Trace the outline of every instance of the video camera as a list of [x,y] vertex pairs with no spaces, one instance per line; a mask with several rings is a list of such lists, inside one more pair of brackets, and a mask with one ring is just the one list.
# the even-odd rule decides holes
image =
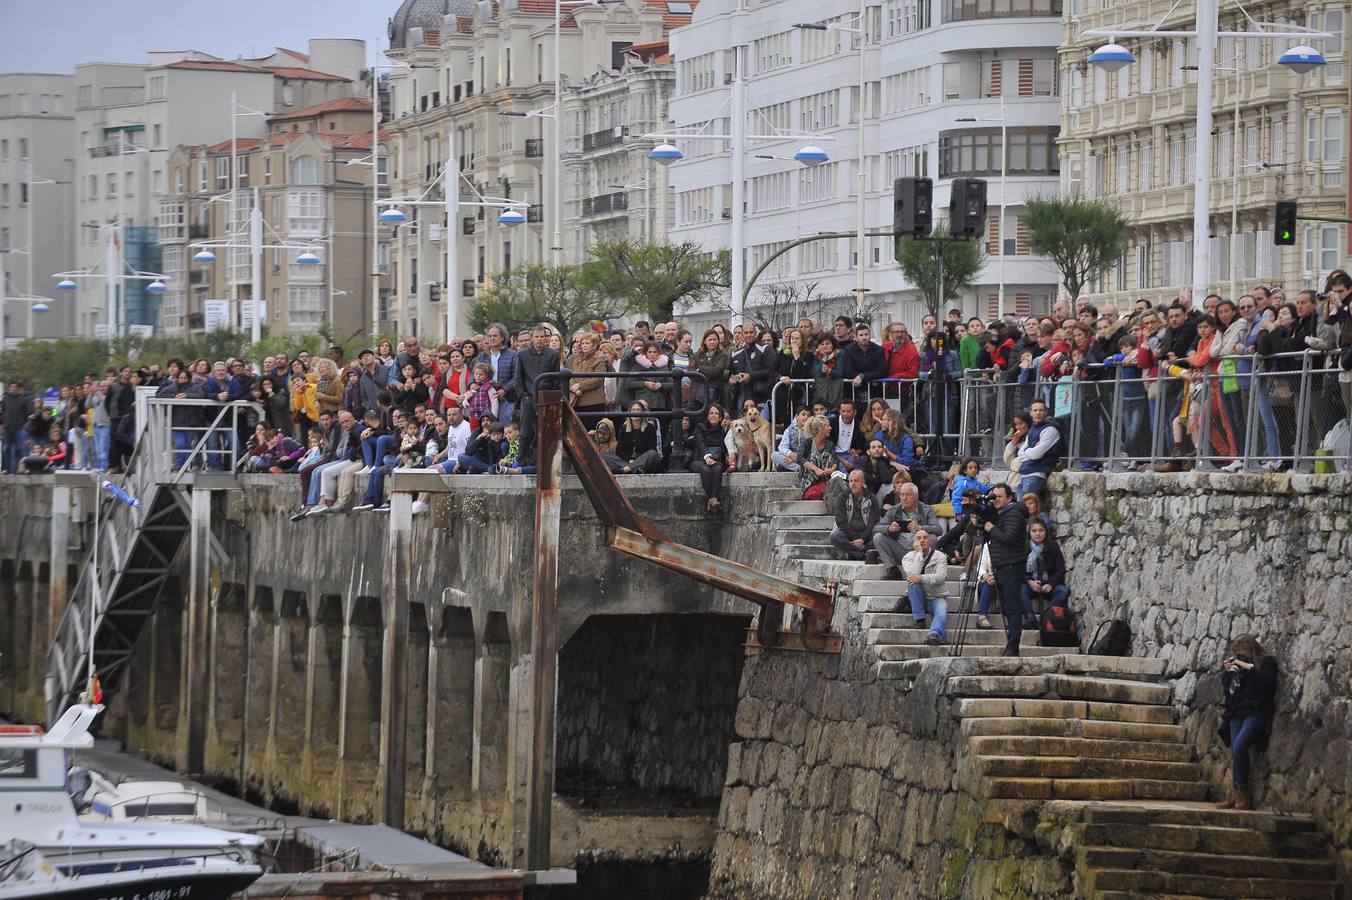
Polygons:
[[975,517],[977,523],[983,523],[987,521],[993,521],[999,514],[988,494],[976,488],[968,488],[962,494],[962,506],[964,515]]

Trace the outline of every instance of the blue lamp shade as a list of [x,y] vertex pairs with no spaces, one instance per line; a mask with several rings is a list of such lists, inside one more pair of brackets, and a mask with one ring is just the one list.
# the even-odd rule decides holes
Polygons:
[[298,255],[295,260],[296,264],[309,265],[319,264],[321,261],[320,257],[312,252],[306,251]]
[[56,285],[57,289],[62,290],[75,290],[78,286],[76,282],[68,278],[66,278],[59,281]]
[[509,208],[503,211],[497,219],[498,223],[505,225],[512,226],[523,224],[526,220],[525,216],[515,209]]
[[396,208],[387,208],[380,213],[377,218],[379,222],[390,223],[402,223],[407,221],[407,216],[400,210]]
[[1305,74],[1320,66],[1326,65],[1326,58],[1317,50],[1307,45],[1299,45],[1286,51],[1278,60],[1279,64],[1287,67],[1298,74]]
[[825,151],[818,147],[809,145],[801,148],[794,155],[795,160],[805,165],[812,166],[816,166],[829,161],[829,156]]
[[38,314],[44,314],[49,312],[50,308],[48,304],[44,302],[38,302],[33,304],[31,308],[33,313]]
[[165,293],[167,291],[167,287],[162,281],[156,280],[149,283],[145,288],[146,292],[157,295]]
[[216,255],[208,249],[202,249],[192,256],[192,261],[198,263],[214,263],[216,260]]
[[1111,42],[1095,50],[1088,58],[1088,62],[1110,72],[1114,72],[1129,64],[1135,62],[1135,57],[1131,52],[1121,45]]
[[663,165],[669,165],[674,162],[683,158],[683,153],[675,146],[669,143],[665,143],[655,147],[648,155],[649,159]]

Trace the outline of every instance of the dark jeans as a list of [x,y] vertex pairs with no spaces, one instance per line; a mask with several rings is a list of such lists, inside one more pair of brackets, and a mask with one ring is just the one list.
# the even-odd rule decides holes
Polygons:
[[865,559],[867,550],[871,548],[866,534],[859,535],[863,538],[864,547],[858,547],[853,544],[851,535],[838,527],[834,527],[830,534],[830,541],[833,546],[844,553],[848,559],[859,561]]
[[1262,734],[1267,724],[1268,717],[1265,713],[1249,712],[1237,714],[1231,718],[1230,723],[1232,766],[1232,785],[1238,789],[1248,785],[1250,772],[1249,751],[1251,746]]
[[707,465],[701,457],[693,460],[689,463],[689,470],[700,475],[701,482],[706,498],[711,499],[718,498],[721,492],[721,481],[726,468],[721,462],[713,465]]
[[3,469],[6,473],[13,474],[18,473],[19,463],[25,453],[24,432],[22,426],[16,429],[5,428],[3,438]]
[[1010,651],[1015,655],[1019,653],[1023,618],[1022,590],[1025,573],[1024,563],[1016,563],[999,567],[994,570],[1007,639],[1005,650]]

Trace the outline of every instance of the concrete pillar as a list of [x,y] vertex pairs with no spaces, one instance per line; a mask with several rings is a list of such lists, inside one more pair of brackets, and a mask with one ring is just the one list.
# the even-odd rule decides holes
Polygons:
[[427,751],[427,777],[462,793],[472,777],[472,749],[474,741],[475,643],[470,611],[463,608],[446,608],[441,613],[439,626],[433,630],[428,662],[429,672]]
[[476,613],[474,625],[476,633],[474,675],[473,736],[471,754],[471,790],[477,793],[502,792],[507,786],[510,648],[507,638],[505,618],[501,613],[488,613],[481,616]]
[[383,644],[381,678],[381,712],[379,778],[382,801],[382,822],[394,828],[403,828],[405,813],[407,698],[407,671],[410,595],[411,591],[412,493],[392,492],[390,496],[387,591],[383,609]]
[[339,687],[337,750],[337,766],[338,786],[335,815],[339,821],[345,820],[348,790],[347,779],[348,745],[348,710],[351,700],[352,631],[351,623],[353,598],[344,598],[342,603],[343,609]]
[[[68,564],[71,515],[72,487],[67,472],[56,473],[52,496],[52,512],[50,522],[50,549],[49,616],[48,645],[56,638],[68,601]],[[87,484],[88,479],[81,474],[80,481]]]
[[199,487],[195,483],[191,493],[191,507],[189,523],[189,545],[190,549],[188,607],[185,626],[184,687],[182,697],[186,736],[178,768],[190,774],[202,773],[204,769],[207,713],[208,709],[208,665],[210,646],[209,628],[211,595],[211,573],[210,538],[212,493],[209,487]]

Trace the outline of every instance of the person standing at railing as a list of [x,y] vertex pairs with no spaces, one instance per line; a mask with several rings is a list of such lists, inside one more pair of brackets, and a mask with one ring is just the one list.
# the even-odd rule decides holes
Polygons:
[[[1180,300],[1176,300],[1169,308],[1166,317],[1167,325],[1162,338],[1161,352],[1166,370],[1161,373],[1160,406],[1159,412],[1171,426],[1164,430],[1171,449],[1169,455],[1177,454],[1182,448],[1173,442],[1172,424],[1184,410],[1185,385],[1180,377],[1165,377],[1169,367],[1185,358],[1196,342],[1196,314]],[[1156,467],[1161,471],[1176,471],[1179,463],[1171,461]]]
[[1020,481],[1018,491],[1020,497],[1032,493],[1042,495],[1050,474],[1061,459],[1064,448],[1063,439],[1055,420],[1049,418],[1047,404],[1042,399],[1035,399],[1029,407],[1027,428],[1020,425],[1020,416],[1014,416],[1014,432],[1010,442],[1016,446],[1015,456],[1019,463]]
[[1325,321],[1320,334],[1335,351],[1332,357],[1337,372],[1336,379],[1344,416],[1352,416],[1352,276],[1340,271],[1330,276],[1326,290],[1333,301],[1332,311]]
[[1115,389],[1119,392],[1120,403],[1121,455],[1131,459],[1147,455],[1148,441],[1148,423],[1147,390],[1143,381],[1142,354],[1149,358],[1149,350],[1142,351],[1135,336],[1126,333],[1118,342],[1118,352],[1106,359],[1103,364],[1116,370]]
[[[174,404],[169,411],[172,444],[175,450],[175,469],[181,469],[188,463],[191,450],[195,444],[200,425],[200,408],[190,403]],[[156,398],[183,401],[205,399],[201,383],[194,383],[191,373],[186,370],[177,370],[171,366],[175,373],[173,380],[165,382],[157,391]]]
[[24,383],[18,379],[8,383],[6,394],[0,402],[0,418],[3,422],[3,458],[4,472],[8,474],[18,474],[19,465],[25,454],[24,431],[32,404],[32,397],[24,388]]
[[108,463],[109,470],[119,472],[123,469],[133,449],[134,443],[134,418],[135,388],[132,382],[132,370],[130,366],[122,366],[107,389],[106,404],[110,422],[109,456]]
[[785,423],[789,417],[789,410],[807,405],[809,401],[809,391],[814,359],[805,337],[798,329],[788,329],[786,342],[777,359],[778,380],[781,386],[774,389],[774,418],[777,423]]
[[915,418],[915,383],[919,376],[921,363],[919,351],[903,323],[894,323],[889,329],[888,339],[882,345],[887,357],[887,380],[898,380],[896,392],[903,417],[910,421]]
[[843,395],[843,381],[841,377],[841,357],[835,340],[829,333],[822,333],[817,342],[812,371],[813,382],[812,399],[814,403],[823,403],[828,409],[836,407]]
[[698,348],[692,356],[692,369],[704,376],[703,386],[696,389],[701,392],[692,398],[692,404],[717,403],[721,406],[725,404],[731,356],[728,350],[722,346],[719,333],[715,328],[704,331]]
[[87,376],[88,382],[86,394],[87,410],[86,417],[92,449],[91,467],[101,472],[107,472],[108,466],[111,426],[106,399],[109,379],[97,380],[92,374]]
[[[1219,366],[1220,380],[1219,388],[1222,405],[1234,439],[1237,459],[1230,465],[1230,471],[1239,471],[1245,462],[1241,457],[1246,449],[1247,419],[1246,389],[1239,376],[1239,360],[1235,358],[1235,348],[1243,344],[1248,335],[1250,321],[1241,313],[1237,302],[1226,299],[1218,304],[1218,324],[1221,330],[1220,348],[1222,356]],[[1253,306],[1252,297],[1247,295],[1240,300],[1248,299],[1250,312]]]
[[1273,411],[1273,423],[1277,438],[1278,451],[1265,467],[1275,471],[1288,467],[1294,448],[1294,414],[1291,414],[1292,427],[1288,430],[1281,429],[1276,410],[1293,410],[1300,381],[1298,360],[1290,356],[1278,355],[1289,349],[1296,324],[1297,315],[1295,304],[1285,304],[1275,310],[1275,318],[1261,321],[1255,330],[1259,333],[1255,348],[1258,357],[1269,357],[1260,363],[1265,374],[1259,376],[1260,362],[1255,361],[1255,381],[1266,394]]
[[875,382],[886,376],[887,370],[886,356],[881,346],[872,341],[870,327],[864,324],[859,324],[854,327],[853,339],[842,351],[842,378],[852,389],[852,395],[860,405],[866,403],[871,394]]
[[[206,448],[209,460],[214,453],[213,467],[223,471],[230,471],[233,467],[236,444],[236,435],[227,410],[208,410],[207,427],[212,429],[207,436]],[[203,384],[204,399],[216,401],[223,405],[243,398],[244,394],[239,379],[230,375],[225,362],[216,362],[210,375]],[[219,413],[219,420],[214,427],[210,423],[217,420]]]

